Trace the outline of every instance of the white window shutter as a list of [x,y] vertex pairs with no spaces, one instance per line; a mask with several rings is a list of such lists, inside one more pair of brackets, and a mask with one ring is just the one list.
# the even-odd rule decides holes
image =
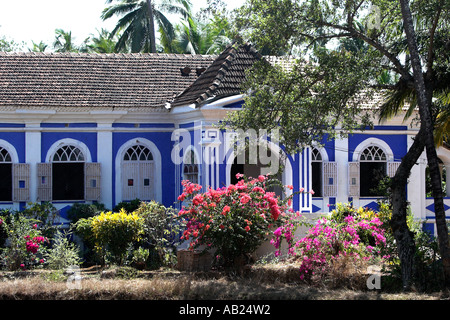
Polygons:
[[37,184],[38,188],[37,197],[37,201],[52,201],[52,163],[37,163],[37,175],[38,179]]
[[400,165],[401,162],[388,162],[387,165],[387,175],[392,178],[393,177],[395,176],[397,170]]
[[130,162],[126,162],[122,164],[122,200],[126,201],[127,200],[133,200],[139,197],[139,163],[135,161]]
[[349,196],[359,196],[360,194],[360,163],[358,162],[350,162],[348,165],[348,184]]
[[154,189],[153,184],[154,179],[153,176],[153,164],[151,161],[150,163],[144,162],[145,163],[140,163],[140,175],[141,179],[139,182],[141,186],[140,194],[140,198],[143,200],[150,200],[154,199],[154,195],[153,193]]
[[336,197],[337,195],[337,181],[338,177],[337,172],[337,163],[335,162],[323,162],[323,196],[326,197]]
[[85,163],[85,200],[96,201],[100,200],[101,190],[100,186],[101,176],[101,163]]
[[13,201],[19,201],[26,202],[30,200],[30,176],[29,178],[30,172],[30,165],[23,163],[14,163],[13,166]]

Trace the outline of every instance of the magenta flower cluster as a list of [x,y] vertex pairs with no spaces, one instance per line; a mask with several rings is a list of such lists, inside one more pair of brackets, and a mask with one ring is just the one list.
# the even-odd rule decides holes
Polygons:
[[47,241],[47,239],[41,236],[38,236],[31,238],[30,235],[27,235],[23,238],[28,241],[26,243],[26,248],[27,252],[29,252],[33,254],[35,254],[38,252],[40,243]]
[[376,257],[385,258],[382,254],[381,248],[386,245],[385,231],[382,227],[382,223],[378,217],[374,217],[370,219],[364,219],[360,217],[349,215],[341,223],[330,218],[322,218],[317,221],[315,225],[308,230],[306,236],[297,241],[294,240],[293,234],[294,226],[291,222],[285,225],[280,227],[274,231],[274,238],[271,242],[276,248],[275,255],[280,255],[280,247],[282,239],[285,239],[288,245],[288,255],[300,263],[300,278],[305,279],[317,273],[324,273],[334,260],[344,257],[352,257],[356,259],[370,260]]

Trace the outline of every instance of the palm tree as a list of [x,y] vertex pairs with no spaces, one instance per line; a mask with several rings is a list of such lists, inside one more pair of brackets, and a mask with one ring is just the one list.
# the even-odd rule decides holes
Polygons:
[[77,47],[73,44],[71,31],[66,32],[62,29],[56,29],[55,32],[55,40],[53,46],[56,52],[77,52],[79,51]]
[[[121,32],[119,39],[116,46],[116,51],[122,51],[126,49],[129,44],[131,52],[156,52],[156,44],[154,22],[155,21],[160,31],[166,33],[169,37],[173,37],[174,29],[172,24],[163,13],[176,14],[180,14],[184,19],[190,16],[190,0],[164,0],[159,4],[152,3],[151,0],[120,0],[120,2],[104,9],[101,16],[103,20],[109,19],[113,16],[121,16],[117,24],[111,33],[111,37]],[[114,0],[107,0],[108,4]]]
[[99,32],[97,29],[98,35],[97,37],[93,36],[90,40],[91,44],[87,44],[87,47],[88,51],[99,53],[112,53],[116,52],[115,49],[117,41],[117,39],[111,39],[110,34],[107,30],[103,29]]
[[42,41],[41,40],[38,44],[33,41],[32,40],[33,47],[28,49],[30,50],[28,51],[35,52],[45,52],[45,51],[47,48],[49,46]]

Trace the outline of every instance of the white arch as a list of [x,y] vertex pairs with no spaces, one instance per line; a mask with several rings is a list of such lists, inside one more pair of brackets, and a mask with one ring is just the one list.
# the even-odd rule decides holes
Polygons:
[[383,151],[386,155],[387,161],[393,161],[394,159],[394,155],[391,148],[390,147],[386,142],[380,139],[371,137],[373,138],[364,139],[355,149],[353,155],[353,161],[359,161],[361,153],[368,147],[371,146],[376,146],[382,149]]
[[78,140],[73,139],[69,138],[65,138],[59,140],[52,144],[50,148],[48,150],[46,155],[45,162],[49,163],[52,162],[53,157],[56,152],[62,147],[68,145],[74,146],[78,148],[83,153],[85,160],[85,162],[92,162],[92,159],[90,151],[86,144]]
[[322,157],[322,161],[327,161],[329,160],[328,153],[327,153],[325,148],[324,147],[319,145],[313,144],[311,147],[311,153],[313,148],[317,149],[321,156]]
[[19,162],[19,158],[16,150],[14,146],[8,142],[4,140],[0,139],[0,147],[2,147],[7,150],[11,158],[11,162],[13,163],[17,163]]
[[[293,172],[292,165],[290,161],[286,155],[284,163],[283,163],[285,167],[282,173],[282,185],[293,185]],[[230,185],[231,181],[231,170],[234,160],[236,156],[234,148],[231,148],[231,153],[226,156],[226,185]],[[281,148],[276,144],[267,140],[268,146],[272,153],[280,154]],[[292,195],[292,190],[285,188],[285,192],[287,196]]]
[[437,149],[437,155],[442,161],[446,166],[450,166],[450,150],[442,146]]
[[200,157],[197,150],[193,145],[189,145],[186,149],[184,154],[183,155],[183,164],[181,170],[182,170],[181,175],[182,175],[182,179],[184,179],[184,163],[185,165],[187,155],[192,151],[194,154],[194,164],[197,164],[199,170],[198,171],[198,183],[201,184],[201,176],[202,178],[200,167]]
[[154,200],[161,203],[162,201],[162,170],[161,155],[158,148],[153,142],[149,140],[144,138],[138,137],[129,140],[122,145],[119,149],[116,155],[115,162],[115,186],[116,202],[122,201],[122,185],[121,181],[122,169],[121,165],[123,157],[126,151],[131,147],[135,145],[142,145],[148,148],[153,155],[154,167],[154,175],[155,198]]

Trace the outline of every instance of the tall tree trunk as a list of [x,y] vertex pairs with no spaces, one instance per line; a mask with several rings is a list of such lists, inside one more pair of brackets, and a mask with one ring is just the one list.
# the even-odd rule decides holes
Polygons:
[[439,245],[441,255],[444,269],[445,285],[450,287],[450,253],[448,231],[445,218],[445,212],[443,198],[443,194],[439,169],[439,165],[433,136],[434,128],[431,113],[431,106],[432,90],[431,86],[427,88],[423,74],[419,53],[417,45],[413,22],[408,0],[400,0],[401,8],[406,36],[410,53],[411,63],[413,70],[414,80],[421,123],[421,127],[424,127],[426,131],[425,140],[425,146],[430,173],[435,207],[435,215]]
[[153,9],[152,5],[151,0],[147,0],[148,12],[148,19],[149,19],[148,23],[149,27],[150,45],[150,52],[152,53],[156,53],[156,46],[155,33],[154,20],[153,13]]
[[407,205],[406,186],[411,170],[424,150],[426,133],[424,128],[421,128],[419,132],[416,136],[412,145],[404,157],[392,180],[391,192],[392,216],[390,223],[397,246],[398,253],[400,260],[402,275],[402,281],[404,290],[409,290],[411,286],[414,267],[414,261],[415,249],[414,236],[407,226]]

